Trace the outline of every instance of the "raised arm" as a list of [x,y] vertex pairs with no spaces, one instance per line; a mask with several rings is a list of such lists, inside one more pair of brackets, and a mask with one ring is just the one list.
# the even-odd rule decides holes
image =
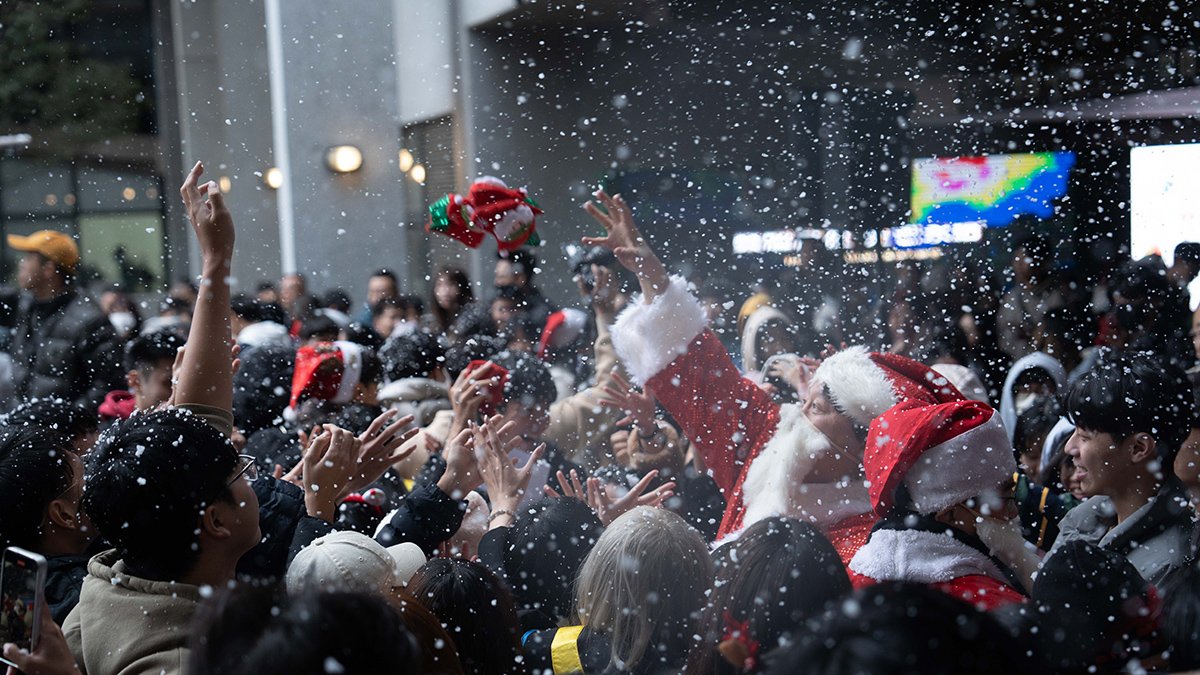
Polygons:
[[779,408],[762,389],[742,377],[719,341],[707,328],[707,315],[682,278],[669,276],[664,265],[637,230],[630,208],[620,196],[611,197],[600,191],[595,196],[606,209],[602,211],[590,201],[585,208],[607,232],[606,238],[583,238],[587,244],[611,248],[621,264],[636,275],[642,288],[642,303],[633,303],[621,314],[613,328],[613,341],[618,357],[637,384],[651,387],[664,407],[674,416],[707,464],[717,484],[724,489],[733,488],[748,458],[770,437],[779,421]]
[[200,405],[227,411],[232,410],[233,391],[230,352],[230,293],[229,280],[235,236],[233,220],[217,184],[212,181],[197,185],[204,168],[198,161],[185,180],[180,191],[198,243],[202,265],[202,275],[185,352],[174,388],[175,405]]

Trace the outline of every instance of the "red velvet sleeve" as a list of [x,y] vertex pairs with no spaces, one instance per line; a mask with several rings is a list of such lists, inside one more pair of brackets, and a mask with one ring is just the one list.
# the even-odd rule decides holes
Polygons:
[[773,434],[779,421],[779,406],[758,386],[741,376],[724,347],[713,333],[706,329],[692,341],[687,350],[646,383],[654,395],[674,417],[707,464],[717,485],[726,492],[734,488],[748,458],[752,458]]

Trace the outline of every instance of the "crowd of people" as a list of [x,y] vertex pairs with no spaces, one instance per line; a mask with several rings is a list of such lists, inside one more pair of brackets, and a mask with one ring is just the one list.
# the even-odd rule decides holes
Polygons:
[[341,290],[313,293],[300,273],[233,294],[234,216],[198,162],[181,187],[202,263],[198,282],[176,284],[154,314],[116,288],[93,300],[74,283],[80,255],[71,237],[50,230],[7,239],[21,257],[0,370],[7,412],[0,427],[0,544],[35,551],[49,562],[39,643],[31,651],[5,644],[2,656],[30,675],[172,673],[846,673],[1177,672],[1200,669],[1200,530],[1194,505],[1200,501],[1200,314],[1191,315],[1185,286],[1200,272],[1200,245],[1181,244],[1169,269],[1157,258],[1125,262],[1086,282],[1056,273],[1050,242],[1032,236],[1013,248],[1011,284],[994,293],[981,276],[900,274],[894,290],[874,294],[803,269],[741,292],[715,280],[674,276],[639,231],[629,204],[600,190],[583,206],[601,229],[572,261],[579,299],[561,308],[538,289],[536,251],[522,248],[497,258],[493,291],[480,298],[462,269],[439,270],[429,299],[408,293],[387,269],[372,274],[361,306]]

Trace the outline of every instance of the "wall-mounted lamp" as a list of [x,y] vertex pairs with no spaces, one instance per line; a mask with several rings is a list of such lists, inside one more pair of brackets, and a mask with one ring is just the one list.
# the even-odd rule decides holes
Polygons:
[[361,150],[355,146],[349,145],[338,145],[328,149],[325,156],[327,167],[335,173],[350,173],[361,169],[363,158]]
[[400,171],[405,173],[412,169],[415,162],[414,157],[410,151],[406,149],[400,149],[398,157]]
[[263,180],[267,187],[277,190],[282,186],[283,178],[282,171],[276,167],[271,167],[264,173]]
[[426,177],[426,168],[421,164],[416,164],[411,167],[409,174],[412,179],[419,184],[424,184]]
[[218,180],[218,186],[223,194],[227,194],[231,193],[232,183],[231,179],[227,176],[221,176]]

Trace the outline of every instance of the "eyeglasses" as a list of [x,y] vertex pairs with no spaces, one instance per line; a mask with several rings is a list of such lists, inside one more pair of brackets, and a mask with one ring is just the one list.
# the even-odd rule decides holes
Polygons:
[[238,472],[227,484],[227,486],[233,485],[240,477],[247,481],[251,483],[257,480],[258,476],[258,468],[256,459],[254,456],[238,454],[238,460],[243,464]]

